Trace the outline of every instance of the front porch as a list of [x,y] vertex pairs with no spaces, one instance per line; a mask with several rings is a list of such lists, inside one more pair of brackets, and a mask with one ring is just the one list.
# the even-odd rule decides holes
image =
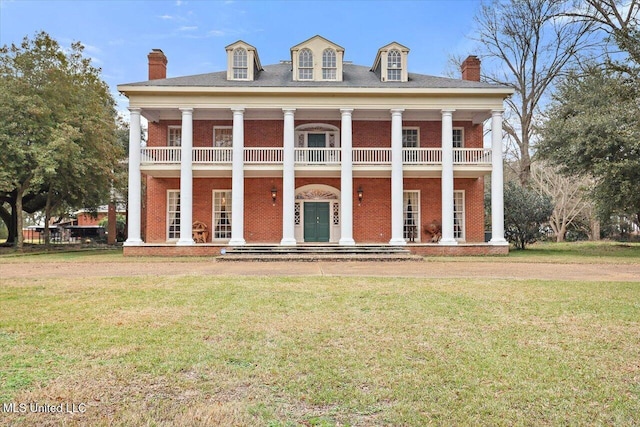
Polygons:
[[[124,256],[205,257],[214,257],[219,261],[225,261],[225,257],[230,260],[259,261],[267,262],[272,261],[362,261],[392,261],[423,260],[423,257],[452,256],[503,256],[509,254],[509,245],[493,245],[486,243],[463,243],[453,246],[446,246],[435,243],[410,243],[400,248],[393,245],[367,244],[358,244],[351,246],[346,246],[335,244],[301,244],[289,247],[281,246],[276,244],[248,245],[240,247],[232,247],[227,244],[216,244],[212,243],[183,246],[172,243],[146,243],[136,246],[124,246]],[[238,257],[239,250],[248,256]]]

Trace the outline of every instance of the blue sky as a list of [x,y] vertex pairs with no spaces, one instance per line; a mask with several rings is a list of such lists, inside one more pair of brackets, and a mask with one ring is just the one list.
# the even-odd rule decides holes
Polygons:
[[474,53],[473,44],[467,37],[473,31],[473,18],[480,4],[480,0],[364,1],[218,1],[184,0],[140,1],[133,0],[71,1],[46,1],[0,0],[0,45],[19,43],[25,35],[31,37],[38,31],[45,30],[64,47],[75,41],[81,41],[86,47],[85,52],[102,71],[102,77],[109,85],[121,109],[126,108],[127,99],[117,94],[117,84],[147,80],[147,55],[152,48],[161,48],[168,57],[168,77],[205,73],[223,70],[226,65],[225,46],[240,39],[256,47],[263,65],[276,63],[289,57],[289,48],[318,33],[345,48],[345,59],[361,65],[371,65],[378,49],[392,41],[396,41],[410,48],[409,71],[442,76],[447,70],[448,54],[465,55]]

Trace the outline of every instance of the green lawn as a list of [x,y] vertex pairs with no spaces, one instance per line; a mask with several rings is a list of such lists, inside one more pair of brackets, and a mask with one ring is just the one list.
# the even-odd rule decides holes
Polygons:
[[15,425],[162,425],[351,426],[496,425],[638,425],[640,421],[640,283],[403,279],[319,277],[208,277],[184,275],[171,277],[97,278],[88,283],[79,279],[0,279],[0,402],[79,403],[87,404],[85,414],[0,414]]

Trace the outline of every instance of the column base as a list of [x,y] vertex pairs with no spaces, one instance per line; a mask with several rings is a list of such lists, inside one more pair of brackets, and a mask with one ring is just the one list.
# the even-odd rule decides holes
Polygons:
[[394,239],[392,238],[389,242],[390,245],[400,246],[405,245],[407,244],[404,238],[398,239]]
[[338,245],[352,246],[356,244],[353,238],[345,239],[343,239],[341,238],[338,243],[340,244]]
[[127,239],[123,244],[123,246],[140,246],[145,243],[140,239]]
[[458,242],[454,239],[441,239],[439,242],[440,245],[447,246],[454,246],[458,245]]
[[183,240],[180,240],[176,242],[176,246],[188,246],[195,245],[195,243],[193,239],[187,239]]
[[241,239],[235,238],[237,239],[231,239],[228,243],[229,246],[241,246],[246,245],[246,243],[245,239],[239,238]]
[[488,242],[490,245],[501,246],[506,246],[510,244],[503,238],[499,238],[495,239],[493,238]]
[[297,244],[296,240],[293,238],[283,238],[280,243],[281,246],[296,246]]

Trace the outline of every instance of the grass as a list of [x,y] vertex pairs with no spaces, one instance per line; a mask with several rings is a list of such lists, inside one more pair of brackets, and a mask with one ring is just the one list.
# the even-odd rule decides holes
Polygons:
[[0,402],[86,403],[84,414],[0,414],[14,425],[159,425],[353,426],[400,425],[638,425],[640,418],[640,283],[535,281],[402,279],[321,277],[210,277],[166,276],[96,278],[90,284],[81,279],[0,279]]

